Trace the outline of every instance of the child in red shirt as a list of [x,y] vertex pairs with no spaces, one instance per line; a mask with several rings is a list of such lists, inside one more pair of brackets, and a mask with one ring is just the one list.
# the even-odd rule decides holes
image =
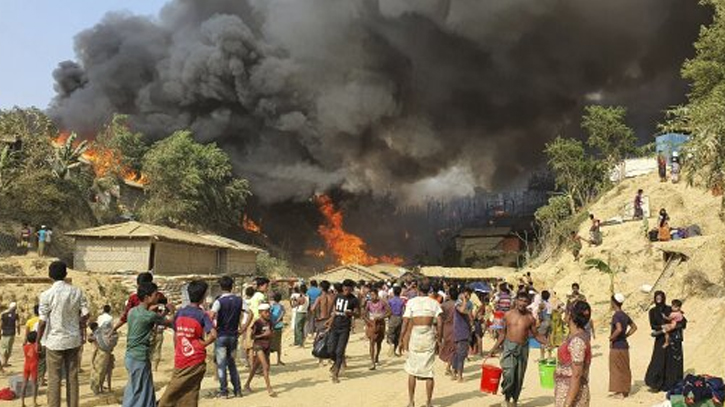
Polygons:
[[27,334],[27,342],[23,346],[25,361],[23,373],[23,380],[21,400],[21,406],[25,407],[25,397],[27,385],[29,378],[33,386],[33,405],[37,407],[38,406],[37,399],[38,389],[37,382],[39,358],[37,339],[37,332],[32,331]]

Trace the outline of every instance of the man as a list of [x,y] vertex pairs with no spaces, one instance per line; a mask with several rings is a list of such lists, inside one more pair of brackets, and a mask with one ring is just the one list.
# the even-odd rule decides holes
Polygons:
[[236,365],[236,354],[238,346],[238,338],[241,332],[246,331],[247,325],[240,327],[241,313],[249,313],[242,298],[232,293],[234,281],[230,276],[224,276],[219,279],[219,283],[222,293],[213,303],[211,313],[211,318],[216,320],[218,335],[216,342],[215,357],[220,388],[218,396],[222,398],[229,397],[227,378],[227,367],[233,388],[233,395],[241,398],[242,393],[239,374]]
[[[324,280],[320,283],[321,293],[312,305],[310,312],[310,319],[314,321],[314,326],[315,340],[317,340],[317,336],[326,331],[326,327],[328,320],[332,317],[334,305],[335,295],[330,291],[331,286],[330,281]],[[322,365],[324,361],[323,359],[319,359],[319,365]]]
[[349,279],[343,281],[342,289],[342,293],[338,294],[334,303],[334,317],[328,320],[327,325],[329,329],[329,336],[327,344],[329,353],[332,355],[333,364],[331,370],[333,383],[339,383],[339,375],[342,364],[344,363],[346,350],[352,326],[352,319],[355,314],[359,314],[360,307],[358,298],[352,293],[356,283]]
[[157,285],[151,282],[142,282],[138,285],[135,298],[139,300],[140,304],[133,308],[127,313],[128,331],[125,360],[125,364],[128,376],[128,381],[124,393],[122,407],[155,407],[156,401],[150,357],[151,349],[151,338],[154,328],[158,325],[170,325],[171,321],[167,319],[165,314],[154,311],[159,298]]
[[173,375],[163,395],[159,401],[158,407],[198,407],[200,385],[206,371],[206,347],[214,343],[217,337],[217,332],[211,320],[201,307],[208,290],[208,283],[198,280],[188,284],[189,305],[177,311],[174,318],[175,342],[175,359]]
[[49,407],[60,407],[61,401],[60,393],[61,377],[65,373],[66,383],[66,399],[68,407],[78,407],[79,401],[79,384],[78,380],[79,364],[79,351],[81,347],[83,338],[81,328],[89,314],[87,301],[82,291],[78,288],[64,281],[67,275],[67,265],[60,261],[55,261],[49,265],[49,276],[54,282],[51,288],[40,294],[39,303],[39,314],[38,337],[42,338],[41,345],[45,347],[48,378],[47,398]]
[[602,244],[601,220],[595,218],[594,214],[589,214],[589,218],[591,222],[589,233],[590,237],[589,242],[590,246],[597,246]]
[[536,326],[536,321],[527,307],[530,305],[530,296],[524,291],[517,292],[515,309],[508,311],[504,317],[504,326],[502,334],[491,351],[492,355],[501,348],[500,364],[503,371],[501,390],[505,398],[502,407],[516,407],[522,390],[529,355],[528,338],[532,336],[543,345],[548,344],[547,340],[535,330]]
[[0,370],[5,366],[9,366],[8,361],[12,353],[15,336],[20,334],[20,326],[18,322],[17,306],[15,302],[11,302],[7,310],[0,315],[1,324],[0,322]]
[[389,351],[389,355],[401,356],[398,352],[398,348],[400,344],[401,332],[405,307],[405,303],[401,297],[402,289],[400,286],[393,286],[393,297],[388,302],[391,314],[389,319],[387,341],[390,346]]
[[38,239],[38,247],[37,252],[39,257],[44,257],[46,243],[47,233],[46,226],[42,225],[40,229],[36,234],[36,235]]
[[431,407],[434,385],[434,365],[436,349],[436,345],[442,345],[442,330],[443,324],[441,307],[437,301],[427,295],[430,290],[430,283],[425,280],[416,285],[418,291],[413,298],[407,301],[405,310],[402,330],[401,351],[409,351],[405,365],[405,370],[408,374],[408,383],[409,407],[414,407],[416,380],[424,380],[426,384],[427,407]]
[[[310,286],[307,291],[307,296],[309,301],[310,309],[312,306],[320,296],[322,293],[317,281],[313,279],[310,282]],[[309,314],[306,321],[305,332],[305,336],[309,336],[310,334],[314,333],[315,319]]]

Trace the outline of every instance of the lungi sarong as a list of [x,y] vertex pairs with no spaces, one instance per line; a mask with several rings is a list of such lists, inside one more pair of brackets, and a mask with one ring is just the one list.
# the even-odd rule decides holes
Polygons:
[[150,361],[139,361],[127,355],[125,359],[125,363],[128,374],[128,381],[124,393],[122,407],[156,407],[156,400]]
[[507,401],[509,400],[518,401],[522,390],[528,361],[529,350],[528,341],[523,345],[505,339],[503,345],[503,349],[500,361],[500,364],[503,371],[502,378],[501,391]]
[[404,369],[410,375],[422,379],[432,379],[434,375],[435,347],[436,345],[435,332],[435,328],[431,326],[413,326],[410,336],[408,349],[408,353]]
[[280,352],[281,350],[282,338],[282,329],[274,329],[272,337],[270,341],[270,352]]
[[206,363],[201,363],[197,365],[182,369],[174,369],[172,377],[164,393],[158,403],[158,407],[197,407],[199,402],[199,393],[201,382],[205,375],[206,367]]
[[402,324],[402,316],[391,316],[388,321],[387,342],[392,345],[396,346],[399,344],[401,332]]
[[610,349],[609,360],[609,392],[616,393],[630,393],[631,389],[632,376],[630,366],[629,353],[629,349]]
[[96,394],[100,393],[108,375],[110,369],[111,369],[113,361],[113,354],[110,352],[105,352],[99,349],[96,354],[92,362],[92,370],[90,376],[90,386],[93,393]]
[[366,324],[366,336],[370,339],[376,342],[384,340],[385,334],[385,319],[379,319],[374,321],[370,324]]

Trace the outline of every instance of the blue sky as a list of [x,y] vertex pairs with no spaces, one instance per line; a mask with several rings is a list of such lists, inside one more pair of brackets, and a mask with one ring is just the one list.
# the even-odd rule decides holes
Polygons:
[[10,108],[15,105],[23,107],[34,106],[46,108],[54,94],[52,72],[60,61],[74,59],[73,38],[79,32],[96,24],[106,12],[123,10],[137,14],[155,16],[168,0],[0,0],[0,109]]

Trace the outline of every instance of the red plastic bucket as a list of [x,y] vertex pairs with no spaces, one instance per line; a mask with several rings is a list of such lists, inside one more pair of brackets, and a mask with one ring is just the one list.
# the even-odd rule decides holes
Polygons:
[[498,389],[502,373],[502,369],[496,366],[491,365],[483,363],[482,368],[482,374],[481,378],[480,387],[481,392],[492,394],[496,394]]

